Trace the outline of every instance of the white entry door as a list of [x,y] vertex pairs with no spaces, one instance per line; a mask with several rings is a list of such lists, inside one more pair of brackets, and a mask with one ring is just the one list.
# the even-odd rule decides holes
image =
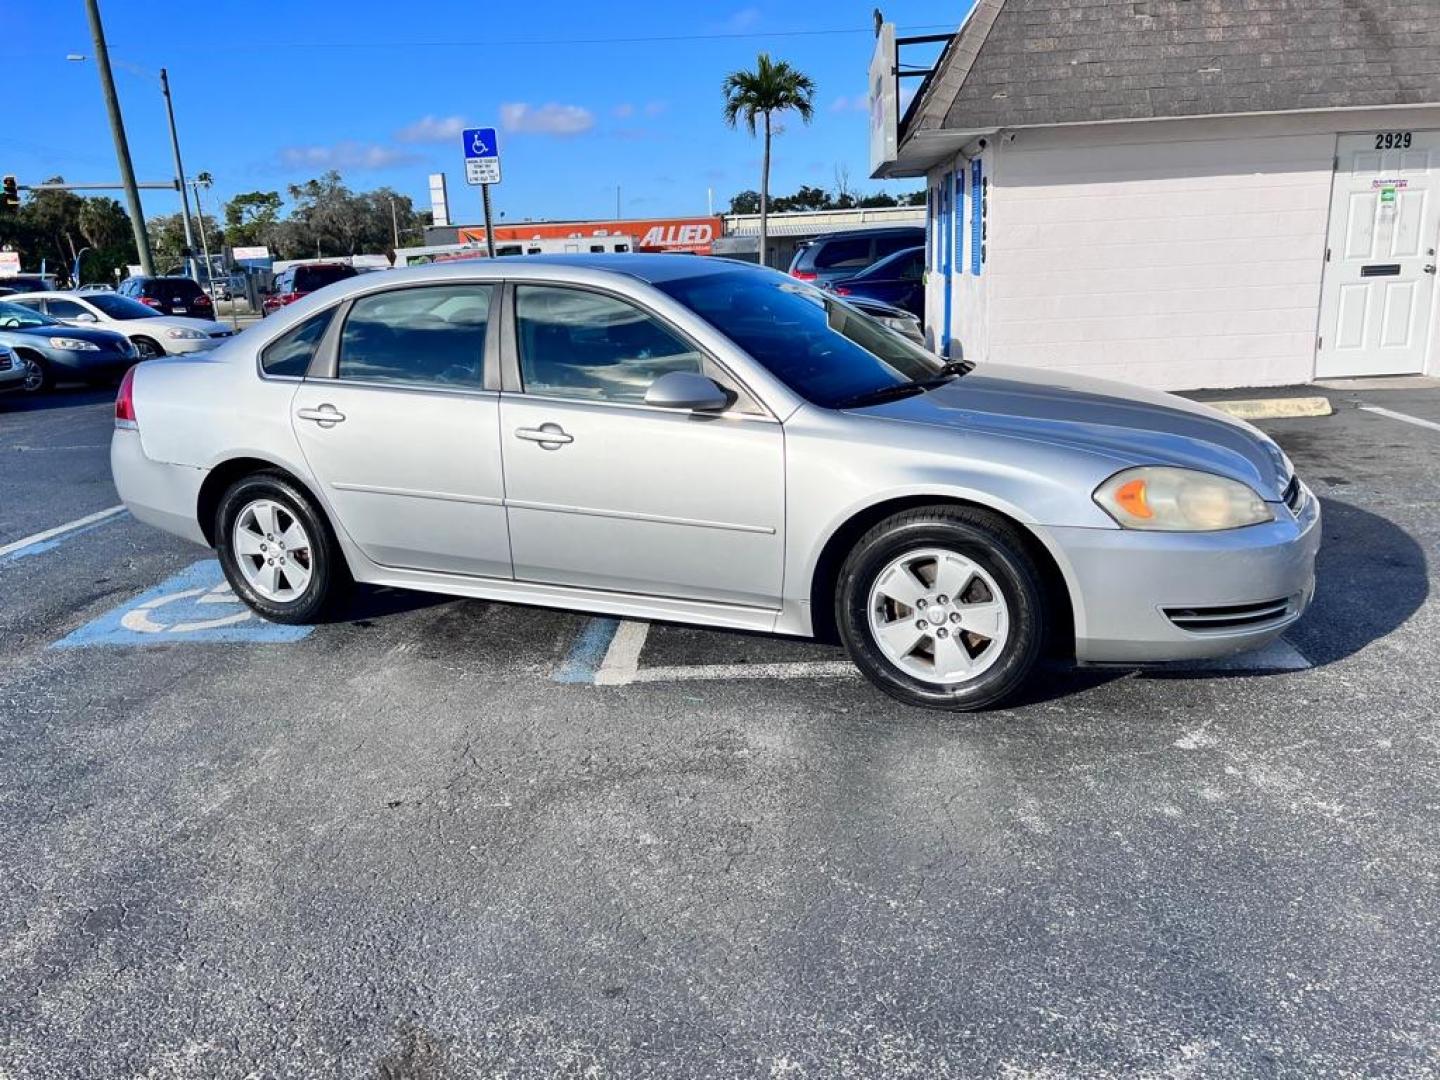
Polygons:
[[1440,222],[1440,132],[1399,129],[1341,136],[1338,141],[1338,164],[1331,205],[1326,269],[1323,284],[1317,375],[1321,377],[1423,373],[1428,367],[1434,305],[1437,233]]

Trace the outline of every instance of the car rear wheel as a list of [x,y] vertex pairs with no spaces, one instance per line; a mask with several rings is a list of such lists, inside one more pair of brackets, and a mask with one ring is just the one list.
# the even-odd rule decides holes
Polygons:
[[165,352],[159,344],[151,339],[144,337],[137,337],[132,339],[137,351],[139,359],[144,360],[164,356]]
[[260,615],[272,621],[295,624],[313,622],[346,592],[350,579],[329,526],[304,493],[282,475],[262,472],[240,479],[224,494],[217,510],[214,537],[222,568],[236,595]]
[[860,539],[842,567],[836,599],[836,624],[854,662],[877,687],[907,704],[960,711],[983,709],[1000,704],[1024,683],[1042,654],[1046,616],[1043,580],[1017,528],[1000,516],[969,507],[933,506],[904,512],[879,523]]
[[25,366],[26,372],[23,388],[28,393],[37,393],[47,391],[53,388],[54,384],[53,374],[43,359],[29,354],[20,357]]

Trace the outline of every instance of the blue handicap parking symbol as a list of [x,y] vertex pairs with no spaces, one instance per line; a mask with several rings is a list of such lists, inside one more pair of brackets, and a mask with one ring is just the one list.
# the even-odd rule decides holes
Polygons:
[[199,643],[286,643],[308,636],[313,627],[276,624],[261,619],[235,597],[216,560],[205,560],[194,564],[151,589],[117,607],[54,643],[51,648],[80,648],[94,646],[141,646],[184,642]]

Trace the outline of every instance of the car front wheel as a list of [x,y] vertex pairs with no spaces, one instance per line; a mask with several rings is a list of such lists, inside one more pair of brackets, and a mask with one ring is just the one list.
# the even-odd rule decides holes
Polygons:
[[26,393],[38,393],[52,389],[54,385],[53,375],[45,362],[37,357],[27,356],[22,360],[25,366],[25,378],[23,386]]
[[1001,703],[1024,683],[1042,654],[1046,621],[1044,581],[1017,529],[1005,519],[976,508],[934,505],[900,513],[879,523],[860,539],[842,567],[836,599],[836,617],[841,636],[855,664],[879,688],[907,704],[960,711],[984,709]]
[[221,499],[215,520],[215,542],[221,565],[235,593],[262,617],[276,622],[296,624],[312,622],[343,593],[350,579],[330,530],[307,496],[285,477],[264,472],[238,480]]

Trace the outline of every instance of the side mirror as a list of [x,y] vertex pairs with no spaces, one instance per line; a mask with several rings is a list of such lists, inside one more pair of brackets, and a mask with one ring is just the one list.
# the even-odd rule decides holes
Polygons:
[[91,313],[87,312],[83,312],[74,316],[73,321],[77,323],[94,323],[98,322],[97,317]]
[[730,404],[729,395],[713,380],[703,375],[692,372],[674,371],[661,376],[654,381],[647,390],[644,401],[648,405],[667,408],[703,411],[720,411]]

